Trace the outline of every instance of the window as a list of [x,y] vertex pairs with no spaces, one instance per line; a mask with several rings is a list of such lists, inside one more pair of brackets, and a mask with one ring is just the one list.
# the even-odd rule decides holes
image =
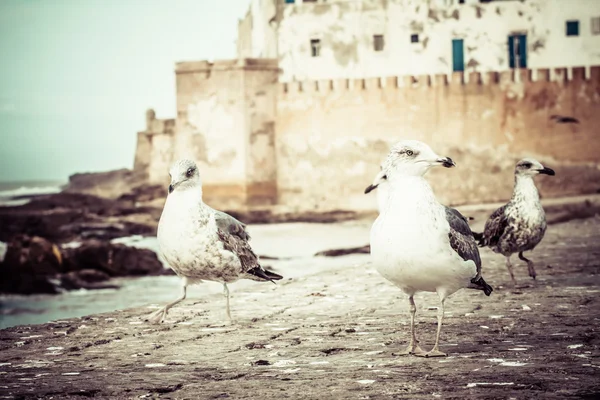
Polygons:
[[311,56],[314,57],[318,57],[320,56],[321,44],[320,39],[311,39],[310,43],[311,49]]
[[382,35],[375,35],[374,34],[373,39],[374,50],[380,52],[378,51],[383,51],[384,47],[384,36]]
[[419,41],[419,35],[417,34],[412,34],[410,37],[411,44],[412,43],[418,43]]
[[464,4],[465,2],[465,0],[458,0],[459,5],[460,4]]
[[579,36],[579,23],[578,19],[573,21],[566,21],[566,36]]
[[591,31],[592,35],[599,35],[600,33],[600,17],[592,17],[591,20]]
[[295,3],[295,0],[285,0],[285,3],[291,4]]

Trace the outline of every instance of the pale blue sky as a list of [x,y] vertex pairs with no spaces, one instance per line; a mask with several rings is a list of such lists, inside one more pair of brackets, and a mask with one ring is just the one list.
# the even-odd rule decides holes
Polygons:
[[0,0],[0,180],[67,179],[68,175],[77,172],[100,171],[132,166],[137,131],[144,129],[146,108],[153,107],[161,118],[175,116],[175,86],[174,65],[175,61],[234,58],[237,22],[247,10],[248,0]]

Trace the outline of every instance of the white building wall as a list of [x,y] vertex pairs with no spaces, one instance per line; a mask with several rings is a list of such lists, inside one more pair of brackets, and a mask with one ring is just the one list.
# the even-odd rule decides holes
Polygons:
[[[508,53],[508,37],[511,33],[522,32],[527,34],[527,65],[531,68],[543,68],[596,65],[600,63],[600,35],[591,35],[591,17],[600,17],[600,0],[509,0],[481,3],[476,0],[467,0],[461,5],[458,0],[323,0],[303,3],[297,0],[296,4],[279,3],[281,10],[278,31],[278,54],[282,70],[281,81],[340,78],[356,78],[413,74],[452,73],[452,38],[464,39],[464,62],[466,71],[504,70],[509,68]],[[566,36],[566,20],[580,20],[579,36]],[[385,50],[377,53],[373,48],[374,34],[384,34]],[[320,57],[311,57],[310,39],[321,39],[321,53]],[[412,33],[419,33],[419,43],[410,43]],[[253,0],[252,4],[257,4],[268,0]]]

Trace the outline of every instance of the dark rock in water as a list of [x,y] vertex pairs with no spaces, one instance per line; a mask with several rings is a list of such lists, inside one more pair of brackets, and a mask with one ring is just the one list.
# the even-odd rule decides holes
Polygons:
[[76,248],[61,249],[46,239],[24,235],[17,235],[9,242],[4,260],[0,264],[0,292],[21,294],[44,293],[53,294],[66,290],[83,289],[117,288],[114,284],[101,283],[113,277],[165,275],[174,274],[170,269],[165,269],[153,251],[95,240],[88,241]]
[[57,293],[57,287],[48,279],[64,271],[63,259],[59,247],[45,239],[38,237],[31,237],[24,235],[18,235],[8,245],[4,260],[0,264],[0,292],[21,294],[40,293]]
[[104,272],[112,277],[162,275],[172,274],[171,270],[165,269],[157,257],[156,253],[147,249],[141,249],[119,244],[113,244],[96,240],[90,240],[75,248],[65,249],[65,262],[68,270],[91,269]]
[[110,276],[104,272],[90,269],[86,269],[79,271],[74,271],[60,275],[60,286],[65,290],[90,289],[98,289],[117,288],[120,286],[116,285],[103,283],[100,283],[110,279]]
[[104,199],[89,195],[73,193],[60,193],[37,198],[25,205],[10,207],[0,207],[0,241],[10,241],[13,236],[20,234],[43,237],[54,242],[62,242],[70,240],[93,238],[108,240],[119,237],[134,235],[155,235],[158,218],[155,214],[148,216],[148,210],[136,208],[132,201]]
[[370,254],[370,245],[365,245],[365,246],[350,248],[334,249],[318,252],[314,256],[326,256],[330,257],[341,256],[352,254]]

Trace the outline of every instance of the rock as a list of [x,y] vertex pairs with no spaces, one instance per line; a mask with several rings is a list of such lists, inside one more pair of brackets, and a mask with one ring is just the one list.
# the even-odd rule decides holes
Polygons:
[[142,249],[131,247],[121,244],[113,244],[96,240],[85,241],[80,247],[65,249],[65,255],[67,267],[70,270],[92,269],[97,271],[101,271],[112,277],[127,276],[137,276],[162,275],[171,274],[170,270],[165,269],[159,260],[155,252],[147,249]]
[[132,201],[104,199],[84,194],[61,193],[37,198],[25,205],[10,207],[0,207],[0,241],[8,241],[14,236],[20,234],[43,237],[54,242],[62,242],[84,238],[95,238],[108,240],[118,237],[134,235],[151,235],[155,234],[159,214],[155,213],[149,216],[149,209],[135,207]]
[[118,288],[118,285],[100,283],[110,279],[110,276],[104,272],[90,269],[79,270],[60,275],[60,284],[63,289],[67,290],[88,289],[88,290],[97,289]]
[[60,249],[54,244],[45,239],[38,237],[30,237],[26,235],[18,235],[9,242],[4,260],[0,264],[0,292],[24,294],[37,293],[57,293],[57,289],[49,279],[64,271],[63,258]]
[[43,293],[54,294],[64,290],[85,289],[116,288],[116,285],[102,283],[113,277],[167,275],[174,273],[169,269],[165,269],[154,252],[147,249],[140,249],[120,244],[113,244],[96,240],[87,241],[77,248],[64,248],[60,250],[58,246],[45,239],[36,236],[18,235],[8,244],[5,258],[0,264],[0,292],[23,294]]
[[350,248],[334,249],[317,252],[314,256],[324,256],[331,257],[342,256],[352,254],[370,254],[370,245],[365,245],[365,246]]

